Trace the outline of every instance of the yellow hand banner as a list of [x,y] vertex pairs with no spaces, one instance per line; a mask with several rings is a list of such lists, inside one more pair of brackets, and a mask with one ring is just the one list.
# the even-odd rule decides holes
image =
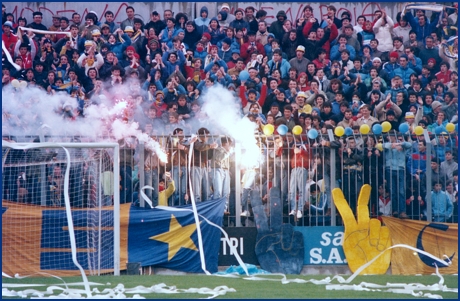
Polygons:
[[[350,270],[354,273],[358,268],[372,260],[375,257],[391,246],[391,242],[389,230],[386,226],[381,226],[381,222],[377,219],[370,219],[368,206],[371,190],[371,186],[366,184],[362,187],[358,198],[357,215],[357,221],[345,198],[341,189],[337,188],[333,189],[332,194],[334,203],[343,219],[345,230],[344,235],[343,248]],[[391,250],[388,250],[368,267],[359,274],[385,274],[390,264],[391,256]]]

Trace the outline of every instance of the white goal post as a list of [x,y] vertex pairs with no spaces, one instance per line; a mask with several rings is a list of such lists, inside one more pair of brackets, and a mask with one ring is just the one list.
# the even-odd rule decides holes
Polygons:
[[12,276],[16,274],[23,276],[37,273],[61,276],[80,275],[94,275],[109,274],[120,275],[120,191],[119,144],[106,142],[26,143],[19,143],[2,140],[2,271]]

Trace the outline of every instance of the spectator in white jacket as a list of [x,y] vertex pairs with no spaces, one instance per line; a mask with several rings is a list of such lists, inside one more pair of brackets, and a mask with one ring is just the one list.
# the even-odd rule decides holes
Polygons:
[[394,23],[392,19],[386,14],[385,10],[382,10],[382,14],[381,18],[377,20],[373,27],[373,30],[375,34],[375,38],[377,39],[379,43],[376,49],[384,54],[390,52],[393,48],[393,43],[392,38]]
[[409,34],[412,29],[412,28],[403,15],[401,18],[401,12],[399,12],[396,17],[397,23],[396,27],[393,30],[395,36],[402,38],[403,43],[409,41]]

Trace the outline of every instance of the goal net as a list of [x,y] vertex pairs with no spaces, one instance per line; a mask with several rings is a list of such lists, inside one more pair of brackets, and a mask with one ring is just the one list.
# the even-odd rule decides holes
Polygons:
[[19,143],[2,141],[2,271],[11,276],[18,275],[50,274],[60,276],[83,275],[98,275],[110,273],[120,275],[120,231],[119,178],[119,149],[117,143]]

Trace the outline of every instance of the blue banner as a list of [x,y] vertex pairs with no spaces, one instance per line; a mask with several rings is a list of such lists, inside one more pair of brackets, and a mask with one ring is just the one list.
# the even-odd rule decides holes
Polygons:
[[344,231],[344,226],[319,226],[317,227],[294,227],[294,230],[301,232],[304,238],[305,249],[304,264],[307,265],[347,265],[347,263],[344,252],[342,247]]
[[[138,262],[143,266],[155,265],[156,266],[180,271],[200,273],[204,272],[201,265],[200,252],[204,253],[206,268],[210,273],[218,272],[218,258],[221,233],[219,229],[209,224],[201,217],[199,218],[204,250],[199,250],[197,230],[191,205],[176,207],[180,209],[189,209],[185,211],[179,211],[131,207],[129,217],[128,240],[128,262]],[[217,225],[222,226],[225,203],[225,199],[197,203],[197,209],[198,213]]]

